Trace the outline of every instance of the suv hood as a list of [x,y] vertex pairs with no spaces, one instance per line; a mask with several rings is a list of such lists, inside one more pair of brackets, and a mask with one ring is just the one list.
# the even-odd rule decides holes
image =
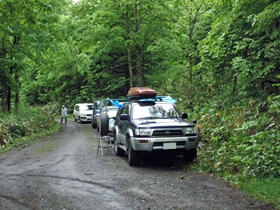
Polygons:
[[147,126],[152,128],[153,127],[166,127],[164,126],[173,127],[193,127],[195,126],[191,123],[187,122],[184,120],[180,118],[169,119],[149,118],[145,119],[133,120],[132,123],[133,123],[137,126],[135,127],[147,127]]

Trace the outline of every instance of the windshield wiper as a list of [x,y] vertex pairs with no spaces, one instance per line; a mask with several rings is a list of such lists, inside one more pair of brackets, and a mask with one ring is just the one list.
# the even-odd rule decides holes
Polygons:
[[136,119],[151,119],[160,118],[155,116],[153,117],[147,117],[135,118]]

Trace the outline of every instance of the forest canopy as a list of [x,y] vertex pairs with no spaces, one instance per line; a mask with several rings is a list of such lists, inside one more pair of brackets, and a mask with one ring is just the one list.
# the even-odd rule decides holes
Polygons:
[[145,0],[81,0],[74,3],[70,1],[42,0],[33,2],[4,0],[0,2],[1,52],[0,80],[1,106],[3,112],[10,111],[13,106],[17,107],[20,102],[32,104],[45,104],[52,101],[65,101],[71,105],[78,101],[92,101],[97,98],[124,96],[131,86],[150,86],[162,94],[171,94],[175,97],[187,102],[188,108],[195,104],[200,106],[213,100],[224,105],[246,103],[250,100],[257,101],[265,100],[269,96],[279,96],[279,25],[280,1],[236,1],[164,0],[153,1]]

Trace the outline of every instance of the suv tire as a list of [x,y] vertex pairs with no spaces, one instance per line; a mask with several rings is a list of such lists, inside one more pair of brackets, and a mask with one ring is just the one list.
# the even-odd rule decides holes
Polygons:
[[114,147],[115,155],[118,156],[124,156],[125,152],[125,151],[118,147],[118,142],[116,138],[116,134],[114,134]]
[[197,155],[197,149],[190,149],[192,150],[188,150],[184,151],[183,156],[184,156],[184,160],[189,163],[190,162],[192,162],[196,159]]
[[92,123],[91,124],[93,129],[96,129],[97,128],[97,124],[95,124],[94,125],[93,120],[92,118]]
[[133,150],[131,146],[130,139],[126,140],[128,141],[128,162],[130,166],[138,166],[139,164],[139,155],[137,151]]
[[108,121],[109,123],[108,115],[106,114],[101,113],[100,118],[100,123],[99,132],[101,136],[103,136],[107,135],[108,131]]

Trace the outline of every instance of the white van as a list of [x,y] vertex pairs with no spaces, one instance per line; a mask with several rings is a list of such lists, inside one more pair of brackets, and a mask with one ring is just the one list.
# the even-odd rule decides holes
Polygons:
[[86,122],[91,122],[92,118],[93,110],[93,103],[78,103],[80,104],[75,104],[73,113],[75,122],[76,121],[79,120],[81,123]]

